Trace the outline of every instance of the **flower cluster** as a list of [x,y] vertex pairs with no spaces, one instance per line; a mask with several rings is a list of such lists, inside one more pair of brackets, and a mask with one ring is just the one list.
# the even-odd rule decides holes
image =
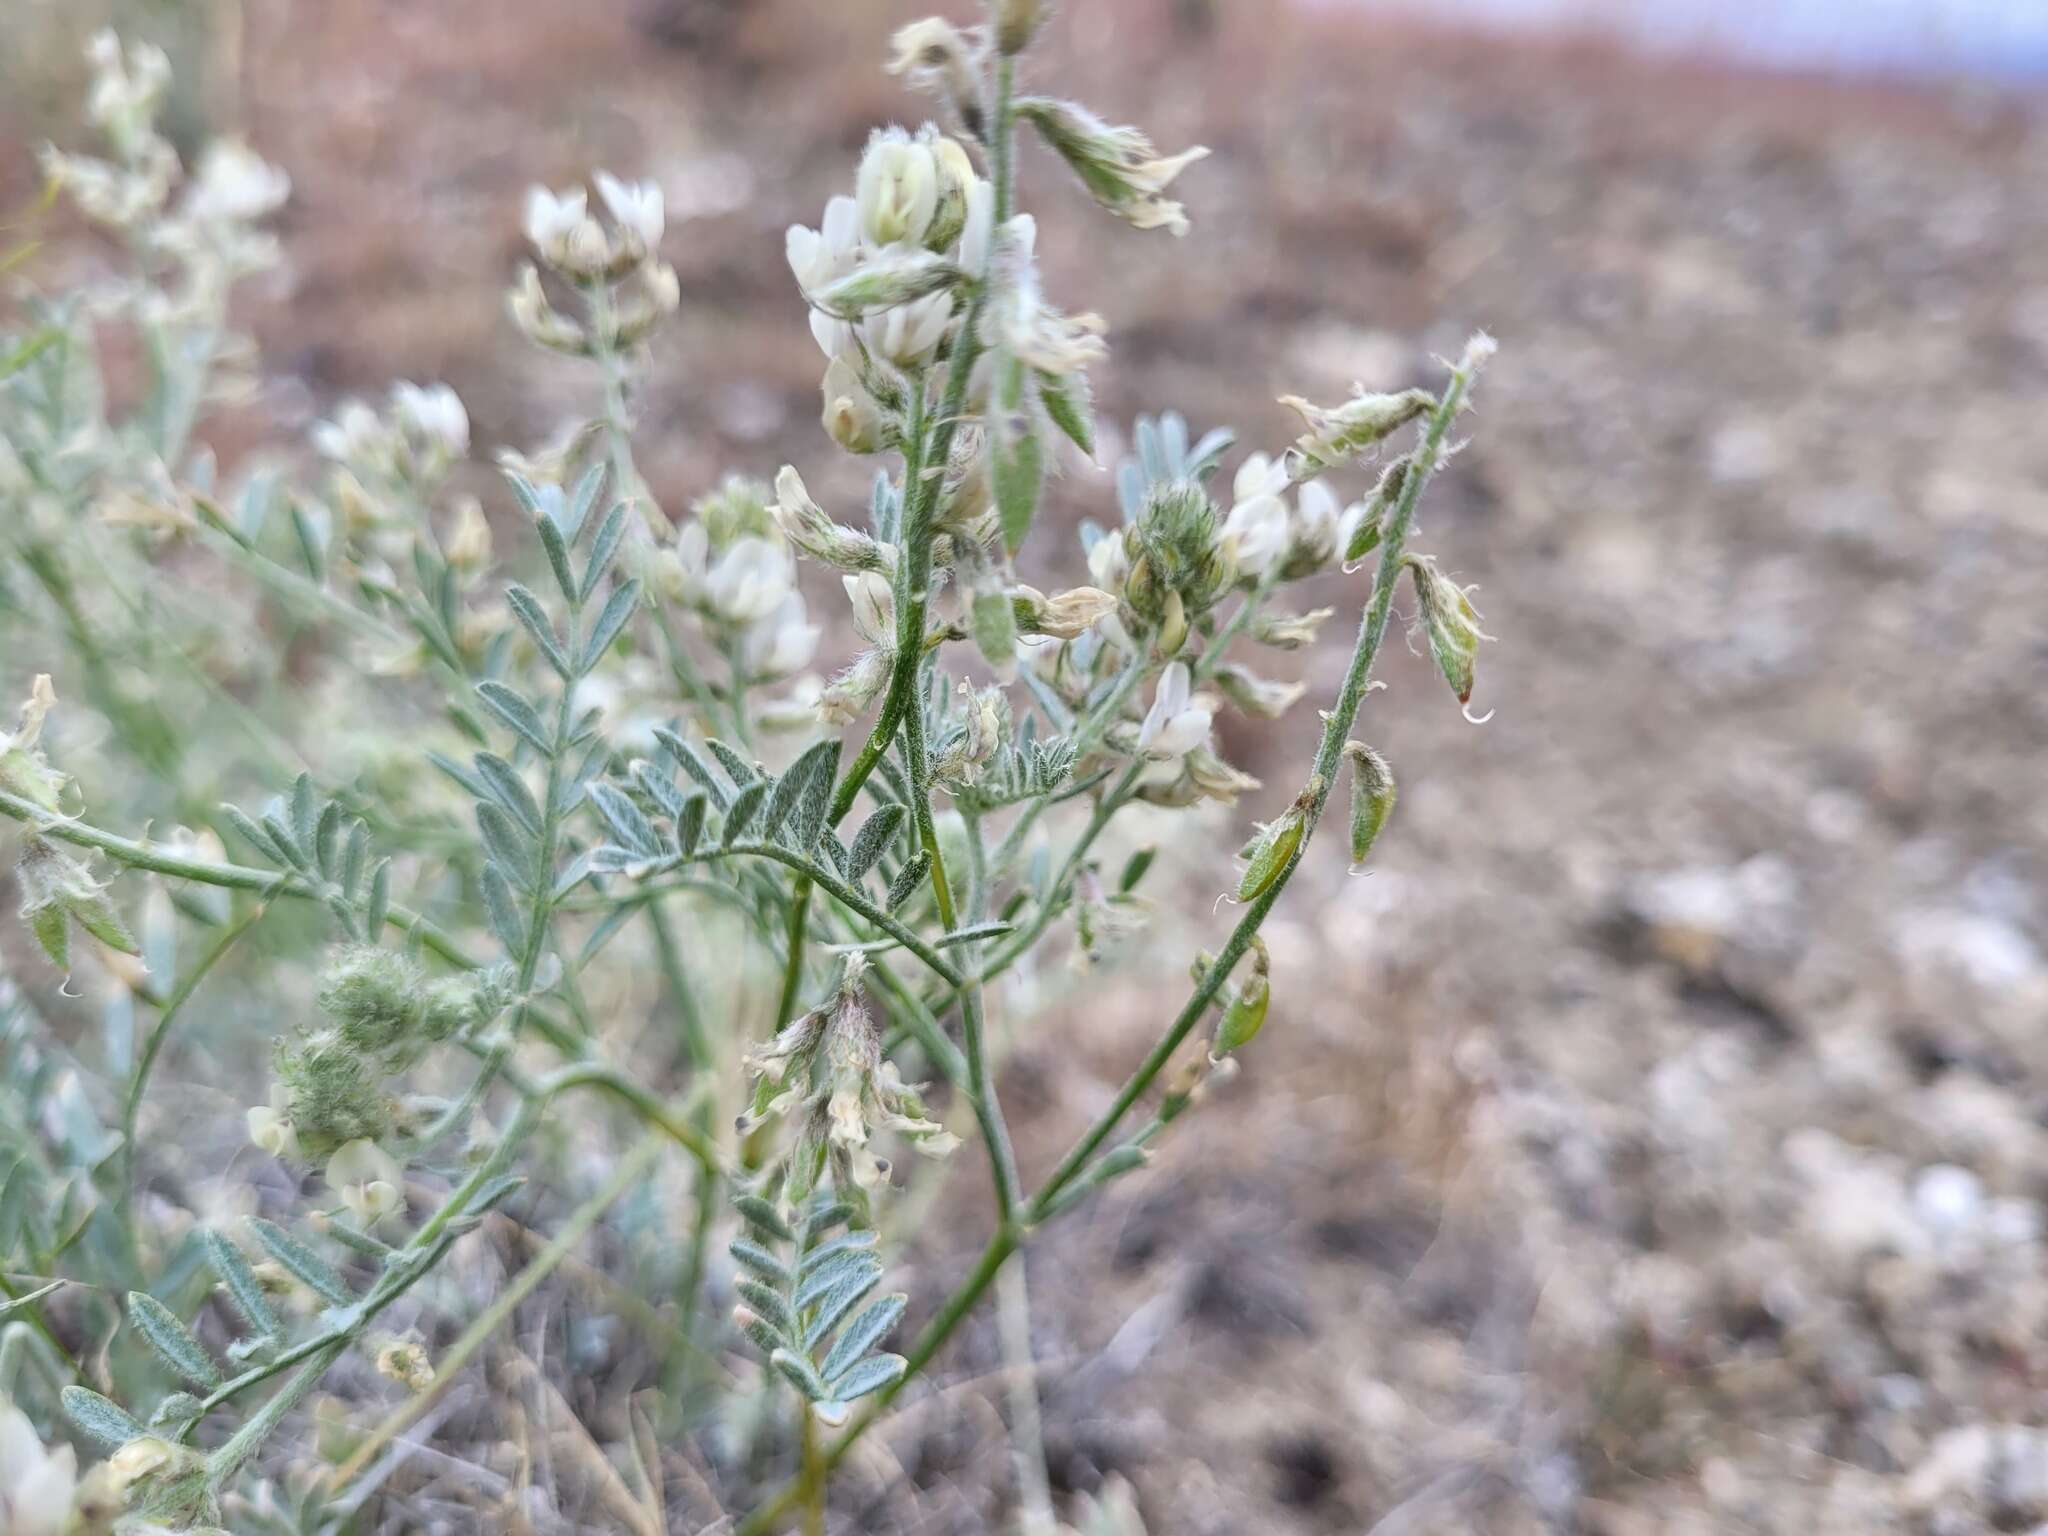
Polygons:
[[[594,183],[610,222],[601,222],[591,209],[588,193],[581,187],[558,193],[540,185],[528,191],[523,229],[540,262],[523,265],[508,296],[509,313],[523,334],[542,347],[579,356],[613,355],[640,344],[679,304],[680,288],[674,268],[660,259],[658,249],[665,227],[665,196],[653,181],[626,182],[600,170]],[[543,281],[543,270],[581,297],[581,317],[561,312]]]
[[408,1069],[428,1048],[481,1025],[503,1005],[493,979],[444,978],[428,983],[416,962],[401,953],[368,945],[350,945],[337,954],[324,974],[319,999],[324,1025],[278,1040],[274,1057],[277,1079],[267,1103],[247,1110],[250,1141],[266,1152],[288,1161],[327,1158],[327,1180],[347,1210],[366,1228],[403,1211],[402,1165],[381,1144],[414,1119],[409,1106],[390,1090],[389,1081]]
[[[651,572],[658,593],[689,615],[711,648],[734,665],[736,691],[754,684],[784,683],[799,678],[814,657],[821,630],[808,619],[806,604],[796,585],[796,572],[781,506],[761,483],[734,475],[693,504],[670,545],[656,554]],[[808,699],[815,693],[815,682],[800,690],[796,703],[764,708],[763,723],[779,727],[806,723]]]
[[[1445,388],[1296,406],[1306,429],[1290,448],[1233,459],[1231,434],[1140,416],[1114,478],[1117,516],[1080,526],[1087,585],[1056,586],[1038,514],[1064,456],[1097,454],[1088,372],[1108,353],[1103,323],[1046,295],[1034,215],[1019,211],[1017,138],[1035,132],[1126,227],[1185,232],[1177,179],[1204,151],[1172,154],[1070,102],[1016,94],[1016,58],[1046,21],[1043,0],[992,0],[984,29],[927,18],[898,32],[893,70],[938,98],[945,123],[878,130],[816,227],[789,228],[784,246],[823,359],[822,426],[839,448],[884,460],[862,518],[828,509],[797,470],[722,480],[671,520],[635,466],[632,400],[659,321],[679,305],[661,188],[597,173],[592,190],[531,190],[510,317],[532,343],[580,359],[594,400],[544,448],[499,451],[519,579],[492,581],[493,529],[476,500],[442,503],[471,447],[468,409],[448,385],[399,382],[382,401],[342,400],[313,432],[324,492],[253,473],[235,490],[193,444],[197,410],[237,351],[224,327],[225,283],[268,252],[256,225],[288,192],[285,177],[233,143],[206,152],[189,184],[156,126],[163,56],[97,41],[91,110],[112,158],[48,157],[89,213],[129,234],[143,277],[130,311],[162,365],[142,408],[116,421],[65,370],[97,349],[98,314],[52,305],[54,344],[5,338],[0,403],[33,402],[0,438],[0,502],[19,507],[23,562],[70,623],[81,693],[109,725],[92,768],[97,803],[113,759],[130,756],[138,822],[223,798],[216,753],[188,753],[175,714],[232,696],[257,728],[235,775],[278,772],[257,703],[292,696],[313,659],[348,706],[349,736],[377,736],[358,638],[407,682],[378,772],[311,766],[256,816],[223,804],[220,831],[136,839],[87,823],[45,750],[55,689],[41,676],[0,745],[0,814],[25,824],[18,876],[27,927],[61,966],[79,929],[115,952],[139,946],[86,857],[159,876],[136,927],[177,969],[167,992],[133,960],[111,966],[128,1007],[160,1011],[128,1084],[123,1134],[64,1113],[69,1182],[114,1220],[23,1222],[22,1273],[71,1274],[128,1230],[108,1273],[15,1300],[66,1314],[29,1341],[95,1341],[56,1401],[111,1458],[87,1476],[0,1403],[0,1528],[36,1534],[221,1523],[241,1471],[350,1350],[414,1393],[444,1389],[486,1330],[465,1331],[437,1369],[410,1314],[473,1300],[467,1281],[407,1293],[559,1148],[568,1096],[654,1131],[624,1155],[560,1158],[522,1219],[575,1206],[558,1241],[534,1245],[516,1300],[602,1219],[626,1234],[656,1211],[658,1241],[597,1245],[676,1263],[684,1388],[725,1391],[714,1291],[801,1413],[804,1477],[736,1527],[765,1534],[800,1500],[821,1529],[829,1468],[1044,1222],[1131,1170],[1275,1019],[1273,961],[1259,935],[1349,766],[1353,863],[1371,854],[1396,802],[1392,766],[1352,734],[1400,583],[1413,584],[1419,633],[1461,703],[1484,635],[1468,591],[1408,546],[1419,498],[1489,343],[1475,339]],[[1262,810],[1229,895],[1244,911],[1131,1077],[1034,1191],[1010,1150],[990,1015],[1041,990],[1043,955],[1067,938],[1087,965],[1145,924],[1155,843],[1110,859],[1130,807],[1204,807],[1219,822],[1263,786],[1223,756],[1230,715],[1270,722],[1305,694],[1252,662],[1311,645],[1334,608],[1280,607],[1281,589],[1379,551],[1356,643],[1308,772]],[[248,1140],[317,1185],[297,1219],[177,1223],[174,1264],[137,1273],[163,1244],[141,1126],[154,1062],[189,998],[232,999],[214,964],[268,978],[306,933],[269,912],[332,923],[315,1011],[277,1032],[265,1100],[245,1110]],[[909,1303],[881,1285],[892,1154],[953,1149],[944,1120],[979,1133],[996,1206],[990,1250],[905,1356],[878,1351]],[[293,667],[225,675],[207,616],[135,596],[160,573],[164,534],[289,598]],[[799,590],[800,558],[823,566],[858,646],[828,683],[810,673],[823,628]],[[359,1477],[402,1418],[340,1453],[328,1487],[374,1523]],[[667,1178],[650,1178],[664,1156],[694,1163],[696,1232],[671,1243]],[[135,1414],[82,1380],[125,1394],[163,1375],[172,1389]],[[45,1158],[21,1157],[8,1190],[38,1200]],[[109,675],[161,652],[146,699]],[[704,1261],[735,1215],[734,1274]],[[645,1069],[686,1052],[682,1094]],[[1334,489],[1369,464],[1378,480],[1354,501]],[[240,995],[297,997],[288,975]],[[765,959],[780,987],[743,983]]]
[[743,1133],[781,1116],[799,1122],[798,1138],[781,1168],[781,1199],[788,1204],[804,1203],[828,1168],[841,1198],[863,1197],[886,1182],[890,1164],[870,1149],[874,1130],[890,1130],[926,1156],[944,1156],[958,1146],[958,1138],[930,1118],[916,1089],[904,1083],[894,1062],[883,1058],[880,1033],[866,1004],[862,980],[866,964],[858,954],[847,958],[832,999],[804,1014],[747,1054],[746,1069],[756,1082],[753,1106],[739,1124]]

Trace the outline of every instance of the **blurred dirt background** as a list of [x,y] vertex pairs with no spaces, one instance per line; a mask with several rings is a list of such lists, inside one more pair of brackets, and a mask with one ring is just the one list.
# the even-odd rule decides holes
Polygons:
[[[1476,325],[1502,339],[1467,452],[1432,492],[1421,542],[1479,590],[1488,629],[1474,729],[1398,645],[1362,726],[1402,776],[1402,799],[1370,878],[1347,879],[1332,846],[1275,920],[1275,1013],[1240,1075],[1167,1140],[1158,1163],[1031,1252],[1050,1468],[1061,1494],[1129,1477],[1153,1532],[1965,1532],[2048,1529],[2048,1036],[2048,795],[2048,134],[2025,98],[1644,64],[1591,45],[1505,43],[1226,0],[1070,0],[1033,74],[1173,147],[1199,140],[1216,152],[1183,181],[1196,232],[1177,244],[1100,221],[1035,150],[1023,166],[1056,299],[1109,316],[1113,355],[1096,380],[1105,422],[1168,406],[1271,446],[1289,433],[1274,396],[1417,382]],[[874,0],[613,0],[570,6],[462,0],[248,4],[186,51],[185,127],[241,130],[294,177],[284,271],[254,294],[274,435],[394,376],[451,381],[469,403],[481,445],[531,441],[579,404],[500,319],[523,186],[606,166],[663,182],[684,302],[641,410],[643,466],[677,509],[731,467],[766,476],[787,458],[831,492],[860,489],[816,426],[818,361],[781,255],[784,225],[814,221],[874,122],[926,111],[878,71],[890,30],[923,8]],[[1004,1083],[1029,1164],[1055,1156],[1149,1042],[1185,955],[1223,933],[1217,868],[1181,868],[1152,959],[1063,990],[1053,1026],[1018,1044]],[[845,1529],[996,1530],[1011,1508],[1007,1462],[990,1451],[997,1345],[987,1319],[942,1361],[947,1393],[908,1410],[844,1481]],[[23,207],[73,38],[38,58],[21,27],[0,205]],[[984,1192],[969,1163],[902,1282],[928,1308],[979,1248]],[[1316,724],[1307,710],[1227,743],[1281,804]],[[1076,471],[1057,490],[1059,517],[1114,516],[1106,477]],[[1329,578],[1324,600],[1354,613],[1362,579]],[[1331,684],[1348,633],[1304,666]],[[1045,574],[1078,575],[1079,548],[1061,542]]]

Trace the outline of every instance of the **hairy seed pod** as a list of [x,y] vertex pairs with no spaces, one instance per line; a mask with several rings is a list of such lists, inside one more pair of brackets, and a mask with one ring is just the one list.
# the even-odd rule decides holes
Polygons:
[[1384,758],[1370,746],[1358,741],[1347,741],[1342,754],[1351,764],[1353,776],[1351,815],[1351,859],[1354,866],[1363,863],[1392,810],[1396,797],[1396,783],[1390,767]]
[[1299,848],[1305,831],[1307,810],[1320,790],[1320,782],[1313,781],[1280,818],[1261,827],[1258,834],[1244,850],[1245,866],[1235,895],[1238,902],[1254,901],[1269,889],[1285,870]]
[[1477,643],[1492,638],[1479,629],[1479,617],[1468,596],[1469,590],[1442,575],[1432,559],[1405,555],[1403,563],[1412,575],[1420,609],[1420,622],[1437,666],[1461,704],[1469,702],[1473,686]]

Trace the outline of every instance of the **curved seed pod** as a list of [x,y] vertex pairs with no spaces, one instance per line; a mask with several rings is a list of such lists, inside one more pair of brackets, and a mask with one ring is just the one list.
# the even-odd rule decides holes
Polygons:
[[1390,767],[1384,758],[1370,746],[1356,740],[1345,743],[1343,754],[1352,766],[1353,784],[1351,811],[1351,860],[1354,866],[1364,862],[1390,814],[1396,800],[1396,783]]

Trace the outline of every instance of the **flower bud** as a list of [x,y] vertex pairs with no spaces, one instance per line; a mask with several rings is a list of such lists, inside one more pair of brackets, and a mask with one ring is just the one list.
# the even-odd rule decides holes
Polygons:
[[1048,597],[1033,586],[1019,586],[1010,591],[1018,627],[1023,633],[1045,635],[1064,640],[1075,639],[1117,610],[1118,600],[1114,594],[1091,586],[1077,587]]
[[36,674],[29,696],[20,707],[18,728],[12,733],[0,731],[0,790],[26,800],[51,813],[59,812],[59,794],[68,777],[50,767],[39,745],[44,722],[57,701],[50,674]]
[[978,49],[951,23],[937,16],[908,24],[897,31],[892,40],[894,55],[885,68],[888,73],[905,76],[918,89],[942,91],[951,101],[967,131],[979,139],[983,134],[986,111],[980,99],[980,75]]
[[415,448],[430,460],[450,460],[466,456],[470,442],[470,424],[465,407],[452,388],[444,383],[424,387],[402,380],[393,386],[391,395],[392,417],[405,428]]
[[[926,250],[907,250],[899,247],[887,249],[820,289],[808,293],[811,302],[831,316],[851,320],[875,310],[891,310],[930,298],[941,300],[936,308],[949,315],[951,307],[942,297],[964,279],[963,269],[944,258]],[[870,326],[880,316],[870,316]]]
[[1251,626],[1251,634],[1259,643],[1284,651],[1296,651],[1313,644],[1321,626],[1335,611],[1330,608],[1320,608],[1299,616],[1267,612],[1263,612],[1254,619]]
[[1186,777],[1197,798],[1210,800],[1226,805],[1234,805],[1241,794],[1258,789],[1261,781],[1239,770],[1206,747],[1198,747],[1186,755],[1185,762]]
[[998,48],[1004,55],[1016,55],[1027,47],[1044,19],[1045,9],[1043,0],[997,0],[995,7],[995,35]]
[[455,524],[446,543],[445,552],[450,565],[465,573],[479,573],[491,564],[493,556],[493,542],[490,526],[476,497],[465,496],[457,503]]
[[933,221],[939,198],[938,169],[931,149],[898,127],[879,130],[870,140],[857,174],[856,195],[863,231],[869,243],[878,246],[922,243]]
[[522,229],[538,253],[550,266],[565,267],[569,265],[570,245],[580,227],[587,222],[587,195],[581,188],[557,195],[544,186],[534,185],[527,191]]
[[880,695],[888,680],[890,666],[889,653],[878,648],[863,653],[855,662],[832,679],[821,692],[817,704],[818,716],[823,723],[834,728],[844,728],[860,718]]
[[1440,573],[1432,559],[1408,554],[1401,562],[1412,574],[1420,609],[1419,624],[1426,635],[1433,659],[1461,705],[1468,702],[1472,691],[1477,642],[1492,639],[1479,628],[1479,618],[1467,595],[1472,588],[1461,587]]
[[1313,469],[1332,468],[1348,462],[1402,426],[1435,408],[1437,401],[1427,390],[1413,389],[1395,394],[1368,393],[1357,385],[1352,398],[1334,407],[1320,407],[1299,396],[1282,396],[1279,401],[1301,416],[1308,429],[1295,443],[1295,451]]
[[776,479],[775,523],[792,545],[812,558],[843,571],[894,571],[896,553],[894,546],[880,542],[869,535],[836,523],[810,498],[801,477],[792,466],[784,466]]
[[842,356],[835,356],[828,365],[822,384],[823,408],[822,421],[826,431],[840,448],[855,454],[872,454],[888,446],[890,436],[884,416],[854,367]]
[[1172,157],[1159,157],[1145,134],[1132,127],[1112,127],[1076,103],[1040,97],[1024,97],[1016,102],[1016,111],[1036,127],[1049,146],[1065,160],[1100,206],[1139,229],[1165,228],[1179,237],[1190,228],[1182,205],[1163,196],[1165,189],[1188,165],[1207,155],[1207,149],[1199,145]]
[[1306,691],[1306,684],[1299,682],[1282,682],[1263,678],[1236,664],[1227,664],[1216,669],[1212,678],[1225,698],[1241,712],[1255,718],[1274,719],[1285,713]]
[[938,203],[931,223],[925,233],[923,244],[934,253],[944,251],[961,237],[967,218],[970,193],[979,180],[966,150],[953,138],[932,132],[926,140],[931,150],[938,178]]
[[1351,814],[1351,862],[1355,866],[1363,863],[1392,810],[1396,797],[1396,784],[1389,765],[1379,753],[1361,741],[1347,741],[1342,754],[1351,763],[1353,779]]
[[557,312],[547,299],[537,269],[530,263],[523,266],[513,288],[507,292],[507,309],[516,327],[531,341],[544,348],[573,355],[582,355],[588,348],[587,338],[581,326]]
[[894,646],[896,623],[894,594],[889,582],[877,572],[865,571],[842,576],[842,582],[851,605],[855,628],[870,644],[885,648]]

